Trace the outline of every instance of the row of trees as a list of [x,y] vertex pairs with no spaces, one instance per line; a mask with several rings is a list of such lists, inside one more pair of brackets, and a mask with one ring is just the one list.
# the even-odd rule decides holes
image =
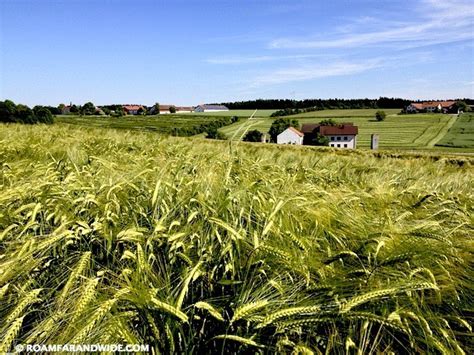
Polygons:
[[46,107],[42,106],[36,106],[32,109],[26,105],[22,104],[16,104],[10,100],[6,100],[4,101],[0,101],[0,122],[22,123],[27,124],[32,124],[41,123],[50,124],[54,123],[54,119],[52,114],[50,110]]
[[395,98],[381,97],[377,99],[370,99],[366,98],[362,99],[309,99],[301,100],[279,99],[263,99],[243,101],[220,103],[231,109],[277,109],[281,110],[288,109],[304,109],[313,108],[314,110],[335,109],[350,109],[397,108],[401,109],[411,103],[413,101],[400,98]]

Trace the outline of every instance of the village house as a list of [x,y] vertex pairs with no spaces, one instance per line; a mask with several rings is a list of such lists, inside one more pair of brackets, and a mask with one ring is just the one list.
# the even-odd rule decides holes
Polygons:
[[222,105],[197,105],[199,106],[195,107],[194,112],[212,112],[229,111],[229,110],[226,106]]
[[192,113],[194,110],[194,108],[190,106],[188,107],[184,106],[166,105],[161,105],[160,103],[160,114],[169,114],[171,113],[170,109],[172,108],[170,107],[175,107],[176,113]]
[[288,128],[277,136],[277,144],[291,144],[302,145],[303,143],[304,134],[298,130],[293,127],[288,127]]
[[138,114],[140,109],[145,110],[144,106],[135,104],[126,104],[128,105],[123,105],[123,109],[126,114],[131,115],[136,115]]
[[288,128],[277,136],[277,144],[284,144],[309,145],[314,145],[314,141],[318,135],[324,136],[328,138],[330,147],[346,149],[356,149],[357,143],[358,127],[353,125],[353,123],[343,123],[333,126],[329,125],[313,124],[303,124],[301,130],[298,130],[292,127]]
[[406,107],[405,111],[408,113],[430,112],[434,112],[451,113],[449,112],[457,113],[456,105],[456,101],[428,101],[422,102],[412,103]]
[[311,144],[318,134],[327,137],[329,140],[329,146],[337,148],[356,149],[357,143],[358,127],[353,125],[353,123],[343,123],[333,126],[329,125],[311,124],[303,124],[301,130],[304,135],[304,144]]

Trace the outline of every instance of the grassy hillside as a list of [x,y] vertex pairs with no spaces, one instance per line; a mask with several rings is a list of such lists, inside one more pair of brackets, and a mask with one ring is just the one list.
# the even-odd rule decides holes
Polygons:
[[[183,114],[167,115],[139,116],[108,117],[106,116],[83,116],[63,115],[56,117],[56,122],[76,125],[86,127],[107,128],[133,130],[146,131],[151,131],[170,134],[174,132],[183,131],[183,134],[175,134],[186,136],[196,134],[191,131],[200,126],[214,122],[219,119],[225,119],[225,117],[220,117],[205,115]],[[190,132],[187,134],[186,130]]]
[[[248,118],[249,117],[253,114],[255,110],[228,110],[230,111],[213,112],[195,113],[190,113],[193,115],[218,116],[235,116]],[[254,117],[269,117],[272,113],[276,111],[277,110],[257,110],[257,111]]]
[[1,125],[0,134],[0,352],[8,351],[13,344],[108,344],[119,343],[148,344],[159,353],[335,353],[470,353],[474,346],[471,329],[474,303],[473,226],[474,173],[471,161],[440,157],[414,158],[408,155],[394,159],[367,151],[337,152],[325,149],[220,142],[190,138],[166,138],[150,133],[78,128],[70,125],[40,126]]
[[[309,123],[317,123],[322,120],[327,118],[331,118],[338,122],[352,122],[359,127],[358,144],[358,148],[366,148],[370,147],[370,140],[371,134],[379,134],[381,148],[398,148],[402,149],[415,148],[427,148],[433,145],[433,140],[441,138],[439,135],[448,124],[453,117],[449,115],[437,114],[397,115],[386,109],[388,115],[385,121],[381,122],[377,122],[374,118],[376,110],[326,110],[296,115],[288,117],[297,118],[300,124]],[[250,129],[256,129],[267,133],[274,119],[257,119],[250,121],[243,120],[238,123],[223,128],[220,130],[229,136],[233,136],[237,131],[244,132],[244,127],[251,126]],[[235,138],[241,137],[241,133],[238,133]]]
[[455,122],[444,137],[439,141],[435,145],[449,147],[470,148],[474,149],[474,113],[465,113],[460,116]]

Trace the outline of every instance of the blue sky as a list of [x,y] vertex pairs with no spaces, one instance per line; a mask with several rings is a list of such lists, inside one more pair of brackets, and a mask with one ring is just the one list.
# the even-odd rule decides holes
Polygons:
[[274,0],[170,0],[166,1],[82,0],[0,0],[0,99],[8,98],[31,105],[39,104],[82,103],[90,100],[97,104],[116,103],[138,103],[151,105],[156,102],[182,105],[261,98],[351,98],[391,96],[419,99],[474,97],[474,6],[471,0],[342,0],[320,1]]

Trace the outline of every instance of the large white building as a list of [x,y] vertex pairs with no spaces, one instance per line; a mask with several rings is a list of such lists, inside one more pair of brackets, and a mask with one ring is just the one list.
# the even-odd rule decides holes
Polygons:
[[292,127],[288,127],[288,128],[277,136],[277,144],[289,144],[302,145],[303,143],[304,134],[298,130]]
[[312,140],[318,135],[324,136],[328,138],[330,147],[348,149],[355,149],[357,146],[358,127],[353,125],[352,123],[340,123],[342,124],[331,126],[333,125],[307,124],[303,124],[301,130],[304,134],[304,144],[311,145]]
[[226,106],[222,105],[199,105],[193,110],[196,112],[212,112],[229,111],[229,110]]

